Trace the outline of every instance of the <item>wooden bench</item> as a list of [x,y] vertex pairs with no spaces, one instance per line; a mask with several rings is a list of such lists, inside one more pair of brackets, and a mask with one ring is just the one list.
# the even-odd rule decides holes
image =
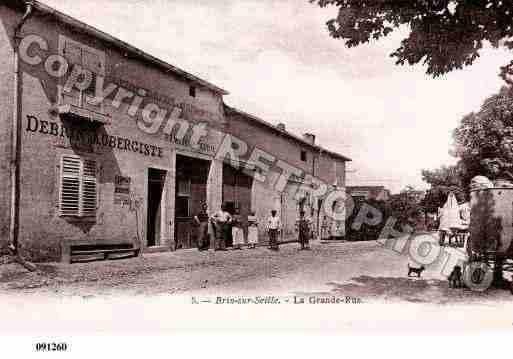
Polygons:
[[95,260],[120,259],[140,256],[140,248],[131,242],[113,241],[97,241],[70,241],[64,244],[63,247],[62,262],[69,263],[94,261]]

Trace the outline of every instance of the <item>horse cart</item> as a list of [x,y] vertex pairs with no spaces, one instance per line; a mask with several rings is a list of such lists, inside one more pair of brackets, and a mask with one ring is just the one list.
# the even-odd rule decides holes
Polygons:
[[[496,283],[503,283],[503,272],[513,272],[513,184],[506,182],[494,183],[494,187],[473,189],[471,193],[470,235],[466,248],[470,264],[478,265],[482,268],[493,269],[493,277]],[[476,283],[484,279],[486,273],[478,271],[472,275],[472,281]],[[513,294],[513,285],[510,283],[510,288]]]

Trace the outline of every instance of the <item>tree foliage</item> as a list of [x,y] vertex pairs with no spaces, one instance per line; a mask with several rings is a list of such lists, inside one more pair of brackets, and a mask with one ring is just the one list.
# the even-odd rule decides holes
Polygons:
[[464,185],[462,184],[461,169],[459,165],[455,165],[453,166],[443,166],[437,169],[431,170],[422,169],[422,179],[432,187],[427,191],[425,197],[421,203],[422,207],[429,213],[436,213],[439,207],[443,206],[446,201],[448,196],[451,192],[455,194],[459,203],[466,201],[468,199],[467,192]]
[[[412,65],[420,63],[427,65],[427,73],[435,77],[472,64],[478,57],[484,43],[488,42],[495,47],[501,45],[513,50],[513,41],[508,41],[513,35],[513,0],[371,0],[309,0],[321,7],[333,6],[338,8],[338,14],[327,22],[328,31],[333,38],[344,39],[347,47],[352,47],[385,37],[398,28],[410,28],[409,36],[401,41],[400,47],[390,55],[396,59],[396,64],[408,64]],[[511,81],[507,78],[513,75],[513,61],[501,68],[501,76],[507,81]]]
[[487,99],[479,112],[464,116],[459,126],[453,132],[454,144],[453,154],[460,159],[461,177],[463,184],[468,185],[472,177],[479,175],[483,175],[493,180],[500,178],[513,179],[513,93],[509,87],[503,87],[499,93]]
[[504,86],[499,93],[486,99],[478,112],[465,115],[453,133],[454,144],[452,154],[459,159],[455,166],[446,166],[433,170],[422,170],[422,179],[432,186],[422,204],[428,212],[433,212],[446,201],[449,192],[454,192],[459,202],[468,200],[469,185],[472,178],[479,175],[485,176],[492,180],[501,179],[513,180],[513,93],[510,87]]

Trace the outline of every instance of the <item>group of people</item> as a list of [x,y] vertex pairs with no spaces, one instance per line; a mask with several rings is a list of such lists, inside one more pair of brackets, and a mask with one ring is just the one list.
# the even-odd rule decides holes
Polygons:
[[[200,212],[193,218],[198,228],[198,250],[203,251],[210,249],[210,238],[212,237],[214,241],[214,250],[219,251],[225,251],[230,236],[232,237],[233,249],[241,249],[245,242],[242,217],[237,209],[233,215],[228,212],[225,204],[222,205],[220,210],[209,216],[207,204],[203,204]],[[276,210],[272,210],[265,223],[266,227],[266,231],[269,239],[269,249],[275,251],[279,251],[279,236],[282,230],[282,224]],[[311,222],[305,216],[305,212],[300,210],[300,215],[296,225],[296,229],[301,250],[309,249],[309,240],[311,236]],[[259,221],[254,211],[247,218],[248,227],[247,234],[247,243],[249,248],[255,248],[258,243],[258,233]]]

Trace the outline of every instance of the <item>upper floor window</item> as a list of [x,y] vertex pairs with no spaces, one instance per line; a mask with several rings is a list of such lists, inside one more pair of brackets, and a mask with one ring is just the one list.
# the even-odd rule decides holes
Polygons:
[[194,86],[190,86],[189,89],[189,95],[192,97],[196,97],[196,87]]
[[[60,36],[59,41],[59,53],[67,60],[69,67],[68,74],[62,78],[62,83],[60,87],[60,104],[67,104],[101,113],[103,108],[103,104],[94,102],[96,91],[97,76],[105,76],[105,64],[106,60],[104,52],[85,45],[64,36]],[[74,67],[79,65],[83,70],[75,81],[80,85],[67,88],[64,85],[72,74]],[[72,84],[73,80],[68,82]]]
[[307,162],[307,152],[305,150],[301,150],[300,156],[301,160],[301,161],[306,162]]

